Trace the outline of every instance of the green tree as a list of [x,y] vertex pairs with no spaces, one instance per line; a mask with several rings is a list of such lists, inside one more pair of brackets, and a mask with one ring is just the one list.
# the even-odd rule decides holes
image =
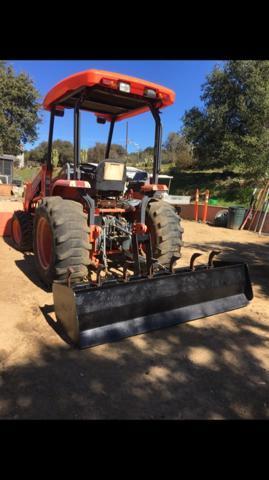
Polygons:
[[52,151],[52,164],[54,168],[57,168],[59,161],[59,153],[57,149],[55,148],[53,148]]
[[93,163],[98,163],[105,158],[105,154],[106,144],[104,143],[96,142],[95,146],[91,148],[88,149],[88,162]]
[[[68,141],[57,139],[53,143],[53,149],[57,151],[59,156],[58,161],[59,165],[62,166],[67,162],[72,163],[74,155],[73,148],[73,144]],[[27,162],[40,164],[45,161],[48,151],[48,141],[43,141],[36,147],[28,152],[27,153]]]
[[[95,146],[88,149],[88,162],[97,163],[98,163],[105,158],[106,144],[104,143],[96,142]],[[126,152],[125,148],[118,144],[111,144],[109,158],[114,159],[126,157]]]
[[153,158],[154,154],[154,148],[152,147],[147,147],[143,150],[142,154],[143,152],[143,155],[148,156]]
[[74,149],[73,144],[69,141],[58,139],[56,139],[53,143],[53,148],[57,149],[59,153],[59,165],[62,166],[67,163],[72,163],[74,160]]
[[234,61],[226,61],[223,67],[216,66],[207,78],[205,83],[202,87],[202,94],[201,99],[204,105],[202,109],[195,107],[186,112],[183,118],[184,125],[182,130],[188,141],[192,143],[200,167],[217,166],[227,166],[232,167],[236,164],[246,175],[257,176],[263,175],[268,168],[269,154],[269,61]]
[[193,165],[194,161],[192,147],[187,141],[184,135],[174,132],[170,132],[166,141],[164,145],[166,153],[165,157],[167,163],[173,163],[177,167],[182,169],[187,168]]
[[112,144],[111,147],[110,151],[110,155],[109,155],[111,159],[114,159],[126,157],[126,150],[122,145],[118,144]]
[[19,154],[21,144],[34,142],[37,138],[37,126],[41,119],[38,114],[40,107],[39,99],[40,95],[29,76],[24,73],[16,74],[11,66],[6,65],[6,62],[0,61],[0,151],[10,154]]
[[5,72],[7,64],[7,62],[2,60],[0,60],[0,72]]
[[127,164],[134,166],[138,163],[139,157],[137,153],[138,152],[132,152],[128,154],[128,157]]
[[86,163],[87,161],[88,156],[88,152],[87,149],[81,149],[80,151],[80,155],[81,163]]
[[28,152],[28,156],[27,161],[32,163],[36,163],[38,164],[43,162],[46,156],[48,148],[48,143],[47,141],[43,141],[36,147]]

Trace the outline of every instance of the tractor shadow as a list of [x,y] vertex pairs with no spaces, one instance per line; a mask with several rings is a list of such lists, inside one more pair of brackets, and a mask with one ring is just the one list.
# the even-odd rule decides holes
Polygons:
[[74,346],[72,342],[66,334],[63,329],[61,325],[56,318],[56,321],[51,314],[55,312],[54,305],[47,305],[47,304],[42,307],[39,307],[40,310],[45,319],[48,324],[57,334],[65,343],[73,347],[74,349]]
[[52,291],[51,287],[47,287],[40,279],[36,271],[34,259],[34,254],[30,253],[25,253],[24,251],[24,259],[20,260],[15,260],[16,265],[32,283],[46,292],[50,292]]
[[269,418],[268,388],[269,384],[268,367],[264,363],[264,355],[269,343],[269,325],[253,320],[245,309],[240,316],[230,313],[217,319],[207,319],[161,330],[84,350],[75,350],[61,342],[45,343],[43,338],[36,343],[36,356],[16,364],[5,364],[7,356],[0,350],[0,361],[2,365],[1,384],[0,419],[132,419],[237,419],[248,418],[262,419]]
[[[269,315],[261,309],[256,313],[255,298],[249,307],[218,315],[124,339],[120,341],[83,350],[74,349],[55,320],[53,305],[45,305],[39,309],[47,322],[29,319],[31,330],[21,331],[19,345],[15,334],[13,343],[0,347],[0,419],[74,419],[80,420],[131,419],[151,420],[160,419],[187,420],[194,419],[269,419],[269,362],[268,358],[269,336]],[[188,248],[207,251],[215,247],[223,250],[222,258],[242,259],[249,262],[252,282],[268,295],[269,262],[268,257],[269,244],[257,245],[254,241],[243,244],[232,241],[204,243],[186,243]],[[34,267],[33,259],[27,257],[23,262],[27,265],[27,274],[33,282]],[[14,360],[14,352],[17,348],[19,361]]]
[[[9,345],[0,346],[0,419],[75,419],[79,420],[132,419],[150,420],[161,419],[269,419],[269,361],[268,357],[269,337],[269,321],[267,311],[256,311],[255,298],[249,307],[129,338],[117,342],[83,350],[71,348],[58,322],[54,320],[54,308],[52,304],[39,308],[47,322],[29,318],[31,329],[20,332],[19,343],[15,334]],[[269,295],[269,244],[257,244],[255,240],[243,243],[228,241],[199,243],[185,242],[187,248],[208,252],[211,248],[223,250],[222,259],[241,259],[249,263],[251,279],[264,295]],[[33,283],[44,289],[40,282],[36,283],[33,256],[29,255],[17,265]],[[14,351],[18,351],[18,360],[14,359]],[[53,329],[48,331],[47,324]]]
[[212,249],[220,250],[221,254],[217,258],[222,260],[233,261],[242,261],[247,263],[249,267],[251,281],[259,287],[264,295],[269,295],[269,261],[268,263],[269,255],[269,242],[265,244],[257,244],[255,241],[251,242],[221,241],[215,241],[213,242],[203,242],[203,244],[189,242],[185,242],[185,247],[197,250],[204,252],[208,252]]
[[[16,266],[20,269],[27,278],[38,287],[42,289],[46,292],[51,292],[51,288],[47,287],[40,279],[36,271],[35,263],[34,258],[34,254],[31,252],[19,252],[22,253],[24,258],[19,260],[15,260],[15,262]],[[4,240],[7,245],[15,250],[17,250],[14,246],[14,245],[10,237],[3,237]]]

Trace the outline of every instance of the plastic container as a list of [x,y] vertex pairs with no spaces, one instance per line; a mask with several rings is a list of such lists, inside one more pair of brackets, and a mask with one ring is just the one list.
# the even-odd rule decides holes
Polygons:
[[210,198],[208,204],[211,205],[217,205],[218,201],[216,198]]
[[226,228],[227,227],[228,219],[228,209],[223,209],[216,213],[214,220],[214,225],[220,227]]
[[246,211],[245,207],[237,206],[233,206],[235,207],[229,207],[228,212],[228,218],[227,227],[233,229],[239,229],[244,219]]

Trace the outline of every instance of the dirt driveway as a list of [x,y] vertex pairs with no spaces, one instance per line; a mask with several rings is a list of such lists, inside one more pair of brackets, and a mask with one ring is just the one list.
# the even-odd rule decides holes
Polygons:
[[223,249],[223,258],[234,258],[239,256],[248,260],[254,287],[255,298],[249,306],[243,309],[126,339],[116,343],[81,351],[71,349],[53,329],[51,318],[52,294],[44,290],[35,273],[32,255],[25,256],[13,248],[7,239],[0,238],[0,418],[40,419],[212,419],[269,418],[269,238],[250,233],[212,227],[184,220],[185,244],[182,264],[187,264],[192,252],[198,250],[206,252],[215,247]]

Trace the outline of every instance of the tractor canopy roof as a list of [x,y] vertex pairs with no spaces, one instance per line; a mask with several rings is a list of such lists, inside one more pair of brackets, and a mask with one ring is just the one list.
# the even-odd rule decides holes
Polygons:
[[91,69],[71,75],[55,85],[48,93],[44,100],[43,105],[46,110],[74,108],[79,101],[79,108],[83,110],[94,112],[96,116],[101,117],[109,121],[113,120],[117,121],[140,114],[149,110],[150,104],[159,109],[166,107],[174,103],[175,97],[175,93],[171,90],[157,84],[123,74]]

